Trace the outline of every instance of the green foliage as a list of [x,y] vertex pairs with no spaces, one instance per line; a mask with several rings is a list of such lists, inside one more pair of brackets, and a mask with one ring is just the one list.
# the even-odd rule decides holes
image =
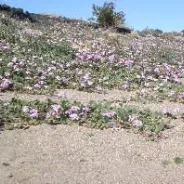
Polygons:
[[159,34],[162,34],[163,32],[163,31],[159,29],[155,29],[155,32]]
[[177,157],[173,158],[171,161],[171,159],[167,160],[164,160],[162,163],[164,167],[168,166],[169,164],[173,164],[174,163],[178,165],[181,164],[183,164],[183,158],[179,157]]
[[[131,106],[120,105],[118,108],[114,107],[111,102],[98,102],[91,101],[89,106],[89,110],[86,114],[82,110],[85,106],[78,102],[72,102],[67,100],[63,100],[58,104],[61,108],[61,113],[59,117],[55,117],[47,118],[46,114],[50,109],[52,105],[56,104],[51,100],[45,101],[47,102],[42,102],[38,100],[33,101],[29,101],[29,102],[13,98],[10,102],[6,102],[0,101],[0,122],[1,122],[0,126],[3,126],[8,129],[17,128],[21,128],[25,125],[37,124],[46,122],[52,124],[72,123],[72,121],[66,113],[70,107],[74,106],[79,108],[78,114],[80,119],[73,121],[80,125],[87,124],[88,127],[94,128],[98,128],[102,129],[107,128],[109,123],[113,123],[115,126],[128,129],[132,128],[140,132],[149,131],[156,134],[164,130],[166,127],[161,116],[161,115],[155,113],[148,110],[139,110],[138,108]],[[142,127],[137,127],[133,126],[129,120],[129,116],[133,115],[137,115],[143,123]],[[34,109],[38,110],[38,117],[34,118],[28,113],[23,112],[23,107],[27,107],[31,109]],[[110,112],[114,112],[114,115],[110,117],[104,115],[104,113],[108,113]],[[120,126],[119,122],[123,122]],[[16,125],[19,124],[19,127]]]
[[143,36],[144,37],[148,35],[149,34],[150,34],[156,37],[161,36],[159,35],[163,34],[163,31],[159,29],[153,29],[147,28],[143,30],[138,32],[140,36]]
[[[68,43],[64,41],[62,43],[58,44],[51,44],[46,42],[45,39],[41,38],[42,37],[35,39],[30,37],[25,39],[27,39],[27,42],[22,42],[21,41],[19,50],[23,49],[29,51],[27,52],[28,56],[30,52],[30,54],[36,54],[38,56],[42,56],[44,55],[50,58],[54,58],[64,56],[70,55],[72,60],[74,57],[74,51],[73,49],[69,47]],[[21,53],[24,54],[25,54],[25,52]],[[29,44],[26,43],[28,42]]]
[[17,33],[18,29],[16,25],[17,24],[12,23],[12,21],[8,19],[4,18],[6,19],[1,19],[0,24],[1,27],[0,32],[0,40],[4,40],[8,41],[12,43],[14,43],[19,39]]
[[116,12],[115,10],[115,6],[113,2],[107,3],[109,2],[105,2],[103,6],[98,6],[94,4],[93,5],[92,10],[93,8],[93,16],[96,17],[97,22],[102,26],[104,27],[117,26],[123,24],[125,20],[124,17],[125,16],[123,12],[122,11],[120,12]]
[[175,157],[174,160],[174,161],[176,164],[180,164],[183,163],[183,159],[179,157]]

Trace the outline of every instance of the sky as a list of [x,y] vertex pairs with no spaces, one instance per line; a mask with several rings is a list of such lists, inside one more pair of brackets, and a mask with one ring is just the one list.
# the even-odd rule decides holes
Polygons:
[[[116,11],[122,11],[125,13],[126,23],[127,25],[135,30],[142,30],[146,28],[146,27],[156,29],[160,29],[164,31],[179,31],[184,30],[184,0],[125,0],[111,0],[111,2],[115,2]],[[36,13],[53,14],[64,16],[70,18],[81,18],[84,20],[86,20],[92,16],[92,5],[94,4],[102,6],[105,0],[29,0],[0,0],[0,3],[4,2],[9,5],[26,10],[32,13]]]

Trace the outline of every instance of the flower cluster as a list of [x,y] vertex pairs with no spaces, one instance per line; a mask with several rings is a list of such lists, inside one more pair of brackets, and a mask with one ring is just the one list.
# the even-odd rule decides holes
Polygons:
[[104,60],[104,58],[102,54],[90,53],[83,52],[81,53],[77,53],[76,55],[77,59],[84,61],[101,61],[103,58]]
[[12,48],[11,47],[10,43],[6,42],[0,42],[0,52],[3,52],[8,51]]
[[69,117],[71,120],[79,120],[80,116],[79,118],[79,114],[80,108],[77,106],[72,106],[66,111],[65,112]]
[[1,75],[0,77],[0,92],[5,90],[10,89],[13,87],[13,82],[11,80],[4,78],[3,79]]
[[110,119],[114,117],[116,114],[116,112],[112,111],[104,113],[103,114],[102,116]]
[[57,104],[53,104],[52,106],[51,104],[51,107],[49,111],[47,112],[46,117],[47,119],[52,118],[57,118],[55,119],[61,118],[62,112],[63,114],[63,108],[62,110],[61,105]]
[[143,123],[140,119],[139,121],[139,117],[136,115],[129,115],[129,119],[128,120],[132,125],[133,127],[137,127],[138,128],[143,126]]
[[34,118],[38,118],[39,117],[39,113],[38,110],[27,106],[23,106],[22,111],[23,112],[30,116],[30,117]]
[[164,107],[163,114],[166,115],[167,117],[171,117],[180,118],[182,116],[183,112],[184,109],[182,107],[178,106],[169,106],[165,108]]

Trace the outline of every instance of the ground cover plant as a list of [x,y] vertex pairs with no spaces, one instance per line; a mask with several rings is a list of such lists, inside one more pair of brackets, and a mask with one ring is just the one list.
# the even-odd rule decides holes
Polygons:
[[[32,24],[28,22],[18,22],[5,16],[1,21],[1,62],[1,69],[0,73],[1,79],[1,90],[7,89],[9,83],[12,90],[17,90],[21,92],[26,92],[38,94],[51,92],[55,89],[70,88],[91,92],[106,89],[116,88],[129,91],[138,90],[138,101],[142,96],[151,100],[161,100],[166,99],[178,101],[183,101],[183,84],[182,80],[183,76],[183,36],[172,37],[172,35],[163,34],[159,37],[155,37],[151,35],[144,37],[137,35],[125,35],[116,34],[115,38],[113,34],[110,36],[107,31],[103,34],[98,30],[88,29],[93,33],[89,36],[85,30],[86,26],[81,23],[64,23],[58,19],[52,27],[49,25]],[[71,27],[73,27],[73,31],[69,31]],[[88,39],[87,43],[84,42]]]
[[41,123],[58,124],[70,124],[75,123],[92,128],[98,128],[102,129],[109,128],[121,128],[132,129],[137,132],[142,133],[146,133],[150,136],[157,135],[162,131],[170,127],[169,121],[164,118],[163,114],[155,112],[150,111],[149,109],[145,110],[139,110],[138,108],[131,106],[119,104],[118,106],[114,106],[112,102],[96,102],[92,101],[88,104],[84,105],[78,102],[72,102],[64,99],[57,103],[49,99],[45,103],[38,100],[34,101],[25,101],[18,99],[14,98],[10,101],[0,101],[0,117],[1,127],[7,129],[22,128],[26,128],[32,125],[36,125]]

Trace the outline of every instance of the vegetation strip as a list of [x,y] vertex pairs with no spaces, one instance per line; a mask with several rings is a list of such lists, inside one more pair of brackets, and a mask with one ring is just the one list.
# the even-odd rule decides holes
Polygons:
[[70,101],[79,101],[83,104],[89,104],[90,101],[94,101],[99,102],[106,101],[115,105],[121,104],[122,106],[126,105],[133,106],[142,110],[149,108],[152,111],[157,111],[162,114],[168,117],[170,117],[174,119],[179,119],[184,118],[184,107],[183,103],[178,103],[174,102],[164,101],[164,103],[158,102],[159,103],[145,102],[146,103],[134,101],[130,100],[135,96],[135,93],[123,93],[122,91],[116,90],[109,91],[105,94],[92,93],[88,93],[80,91],[67,89],[61,91],[59,91],[52,95],[35,95],[19,93],[10,92],[0,93],[0,100],[5,101],[10,101],[12,97],[13,98],[16,98],[28,101],[33,101],[38,100],[43,101],[43,102],[48,100],[46,99],[53,99],[51,100],[57,103],[62,99],[66,99]]
[[152,112],[149,110],[141,110],[132,106],[123,106],[115,107],[112,103],[108,102],[101,102],[99,103],[92,101],[87,105],[83,105],[78,102],[71,102],[67,100],[61,100],[60,103],[56,103],[49,99],[47,102],[35,101],[25,101],[18,99],[12,98],[12,100],[8,102],[0,101],[0,120],[1,124],[5,129],[24,128],[30,125],[34,125],[42,123],[57,124],[66,124],[77,123],[78,125],[82,125],[93,128],[98,128],[102,129],[107,128],[125,128],[132,129],[138,132],[148,132],[151,134],[156,134],[162,131],[167,128],[169,128],[169,124],[165,121],[163,116],[160,113]]

